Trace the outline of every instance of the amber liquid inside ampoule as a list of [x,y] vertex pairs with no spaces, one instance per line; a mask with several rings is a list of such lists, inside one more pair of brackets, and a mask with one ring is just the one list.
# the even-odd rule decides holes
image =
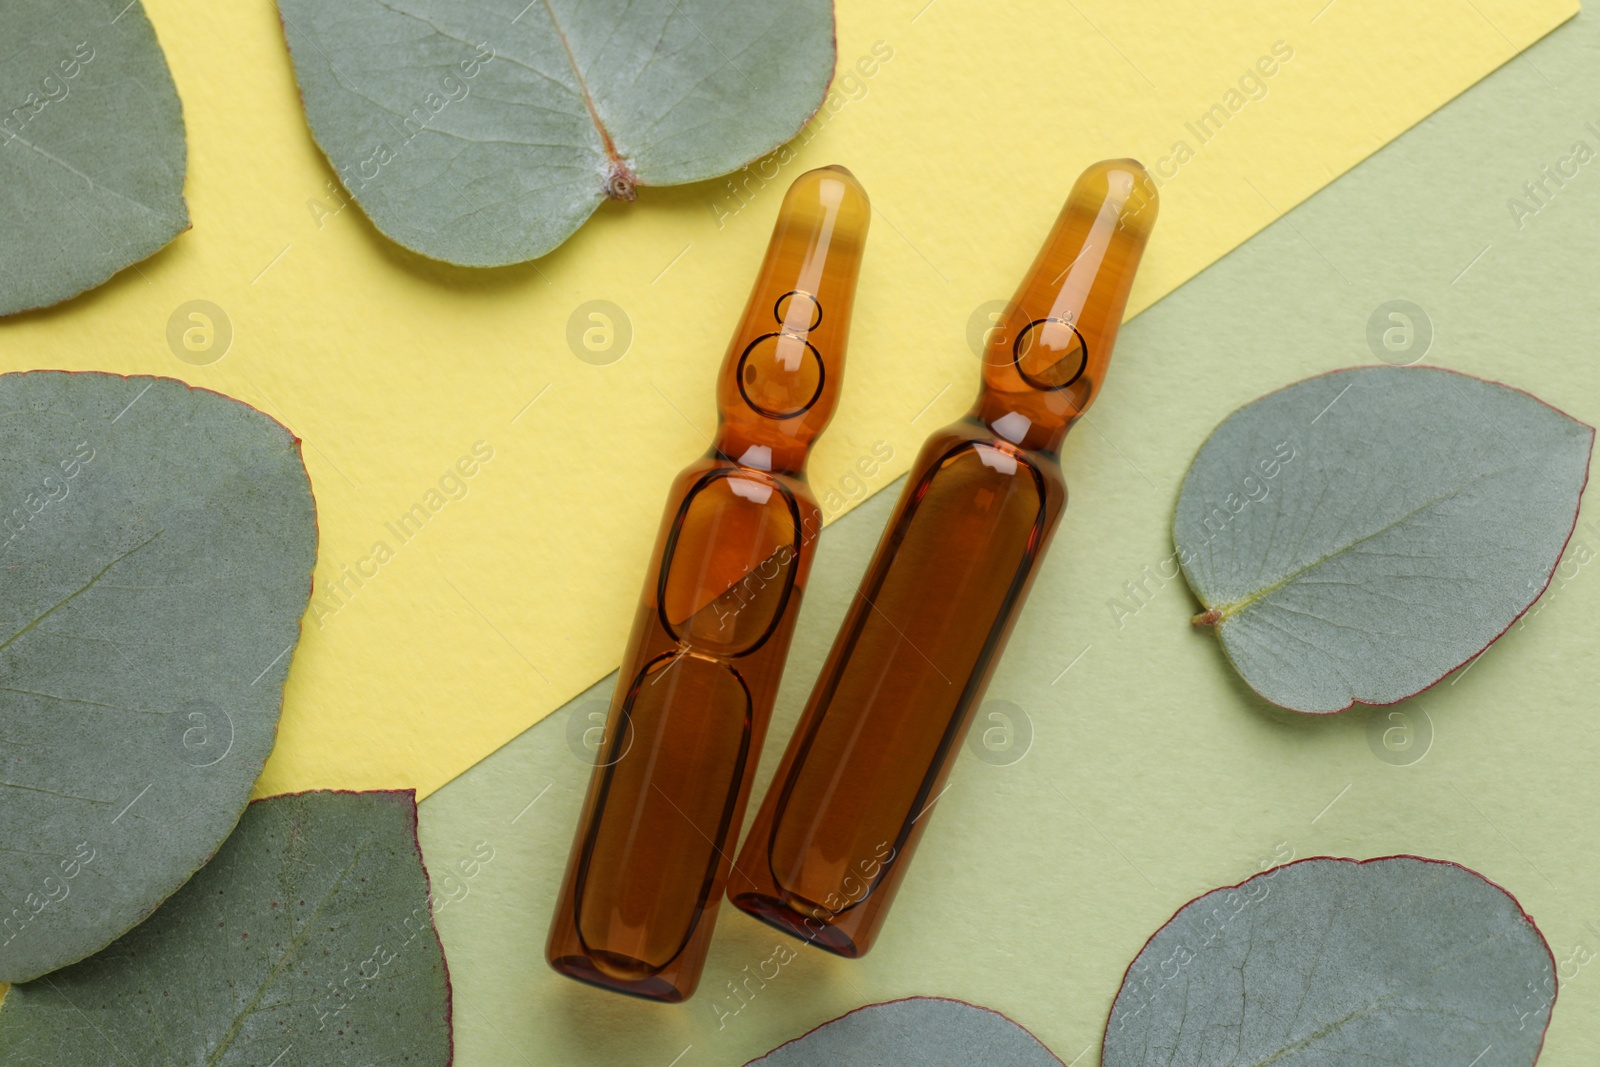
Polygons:
[[806,456],[836,405],[859,262],[870,216],[866,195],[848,171],[830,166],[799,176],[785,197],[767,255],[718,379],[719,430],[711,453],[678,475],[671,489],[551,927],[546,956],[555,970],[624,993],[668,1001],[689,997],[698,981],[794,625],[822,515],[803,475]]
[[1135,161],[1119,160],[1097,164],[1080,177],[1036,261],[987,343],[982,391],[969,415],[932,435],[923,446],[739,856],[728,891],[734,903],[751,914],[830,951],[854,958],[871,948],[901,880],[1066,503],[1058,452],[1068,427],[1091,403],[1105,373],[1132,279],[1156,212],[1154,184]]

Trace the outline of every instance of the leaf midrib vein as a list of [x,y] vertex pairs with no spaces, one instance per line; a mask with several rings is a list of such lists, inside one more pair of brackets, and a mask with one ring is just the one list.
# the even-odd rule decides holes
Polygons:
[[549,16],[552,27],[568,59],[578,88],[594,125],[601,138],[609,159],[618,168],[631,171],[623,161],[609,132],[601,119],[582,71],[573,52],[566,33],[559,22],[549,0],[541,0]]
[[1478,475],[1453,489],[1421,504],[1374,531],[1333,550],[1260,590],[1235,601],[1216,608],[1220,615],[1219,624],[1236,615],[1252,604],[1283,588],[1305,574],[1360,545],[1385,533],[1431,507],[1457,496],[1479,482],[1508,473],[1516,468],[1512,465]]
[[165,715],[170,713],[162,710],[140,709],[83,699],[67,697],[51,693],[4,686],[0,686],[0,693],[8,693],[38,697],[60,702],[140,714]]
[[[482,46],[468,39],[449,33],[428,18],[396,6],[386,0],[375,0],[379,5],[397,14],[420,22],[441,37],[474,48],[478,48]],[[508,55],[496,51],[494,58],[499,59],[504,58],[513,65],[530,72],[563,89],[569,88],[552,76],[537,68]],[[364,93],[357,93],[370,100]],[[386,105],[378,105],[388,110]],[[348,88],[354,89],[353,85]]]
[[[1298,1051],[1350,1022],[1387,1006],[1402,989],[1395,988],[1355,1009],[1338,1019],[1331,1021],[1303,1039],[1282,1047],[1252,1064],[1247,1067],[1269,1067],[1288,1053]],[[1428,971],[1417,977],[1422,980],[1430,980],[1449,968],[1506,937],[1506,931],[1500,929],[1484,940],[1470,943],[1459,951],[1444,958]],[[1414,1009],[1424,1013],[1449,1013],[1447,1008],[1434,1007]],[[1421,888],[1414,885],[1407,899],[1408,904],[1420,894]]]
[[0,644],[1,652],[32,630],[49,616],[63,607],[95,585],[100,579],[119,563],[151,543],[164,532],[159,530],[149,538],[114,558],[81,587],[61,600],[38,616]]
[[16,134],[12,134],[10,140],[15,141],[78,178],[84,180],[91,189],[99,189],[131,204],[150,214],[163,219],[165,215],[152,206],[100,182],[61,158]]
[[325,907],[330,903],[371,843],[370,839],[353,853],[350,863],[343,868],[328,891],[307,918],[299,933],[293,937],[276,964],[263,980],[248,1004],[241,1009],[227,1032],[205,1062],[204,1067],[216,1067],[247,1019],[255,1013],[268,990],[289,964],[310,933]]

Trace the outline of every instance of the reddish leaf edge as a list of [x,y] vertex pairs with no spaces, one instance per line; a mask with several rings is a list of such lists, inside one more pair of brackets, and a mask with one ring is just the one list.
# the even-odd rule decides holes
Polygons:
[[1203,898],[1217,892],[1241,888],[1257,878],[1269,877],[1289,867],[1312,862],[1346,863],[1358,866],[1403,859],[1441,866],[1457,868],[1479,879],[1508,898],[1537,937],[1550,961],[1554,986],[1545,1024],[1532,1063],[1536,1064],[1543,1051],[1559,994],[1559,977],[1557,961],[1547,939],[1532,916],[1510,890],[1479,872],[1458,862],[1405,853],[1398,853],[1359,860],[1350,857],[1314,856],[1298,859],[1258,873],[1233,884],[1214,887],[1192,898],[1179,907],[1148,936],[1126,966],[1112,1001],[1102,1033],[1101,1051],[1103,1055],[1115,1002],[1126,985],[1133,966],[1159,933],[1167,928],[1183,910]]
[[[185,224],[164,244],[145,255],[108,274],[99,281],[90,283],[75,291],[49,303],[33,305],[0,315],[0,323],[20,321],[29,316],[43,317],[42,313],[46,314],[65,310],[67,305],[103,289],[128,271],[137,269],[153,260],[172,247],[182,235],[194,229],[193,219],[189,211],[186,197],[180,192],[179,200],[183,207]],[[186,180],[186,164],[185,172],[181,180]],[[84,372],[63,372],[68,373],[88,373]]]
[[[1342,714],[1356,707],[1391,707],[1431,690],[1457,671],[1480,657],[1513,627],[1540,599],[1548,589],[1574,535],[1581,512],[1582,500],[1591,476],[1596,428],[1526,390],[1500,381],[1434,365],[1393,368],[1402,371],[1432,371],[1450,374],[1517,392],[1589,430],[1589,451],[1567,535],[1538,591],[1525,607],[1476,651],[1445,671],[1433,681],[1408,694],[1391,701],[1365,701],[1352,697],[1343,707],[1329,711],[1307,711],[1278,703],[1261,692],[1238,667],[1225,647],[1218,641],[1219,648],[1238,677],[1267,704],[1298,715],[1327,716]],[[1390,366],[1386,364],[1355,364],[1304,377],[1263,394],[1237,407],[1217,423],[1218,427],[1247,407],[1301,384],[1347,371]],[[1210,628],[1214,636],[1222,624],[1202,621],[1213,609],[1199,601],[1184,571],[1185,584],[1193,601],[1205,609],[1194,621],[1193,629]],[[1194,466],[1192,460],[1184,475]]]
[[[422,872],[429,906],[430,925],[440,949],[445,981],[445,1008],[443,1021],[446,1029],[448,1054],[445,1067],[452,1067],[455,1053],[453,1023],[453,986],[447,954],[434,915],[431,879],[420,845],[418,811],[414,788],[374,790],[314,789],[273,795],[251,799],[244,808],[266,801],[320,794],[332,795],[375,796],[404,802],[409,808],[410,817],[409,824],[411,843]],[[0,1008],[2,1008],[12,983],[0,982]],[[207,865],[215,854],[207,858]]]
[[1043,1051],[1065,1067],[1065,1063],[1026,1027],[998,1010],[956,998],[932,995],[913,995],[860,1006],[833,1018],[823,1021],[801,1034],[784,1042],[753,1060],[745,1062],[746,1067],[808,1037],[826,1027],[867,1009],[921,1000],[936,1001],[957,1004],[977,1009],[999,1017],[1028,1035]]
[[[253,404],[217,390],[193,384],[183,379],[167,375],[129,374],[98,370],[73,370],[54,368],[38,368],[28,370],[0,373],[0,381],[13,376],[41,375],[88,376],[120,379],[126,382],[148,380],[153,384],[159,382],[174,382],[183,386],[190,392],[208,394],[244,407],[287,435],[291,444],[291,451],[305,476],[313,504],[313,561],[311,571],[307,576],[306,602],[297,620],[297,634],[289,655],[291,665],[306,632],[305,616],[315,595],[315,568],[322,540],[316,490],[304,458],[303,441],[289,426]],[[274,725],[274,744],[254,777],[259,778],[275,747],[284,708],[284,696],[280,689],[277,721]]]
[[410,842],[422,873],[429,910],[430,926],[440,949],[445,989],[444,1023],[447,1037],[448,1056],[444,1067],[452,1067],[455,1053],[453,1019],[454,1010],[453,985],[447,953],[437,925],[430,873],[420,844],[419,811],[414,786],[390,789],[360,790],[336,788],[309,789],[269,795],[252,799],[246,807],[267,801],[315,795],[369,796],[404,805],[408,809]]
[[[607,147],[612,155],[612,171],[601,185],[607,200],[619,199],[631,202],[636,199],[636,190],[640,188],[670,188],[716,180],[744,169],[774,153],[797,138],[821,112],[837,80],[838,66],[837,0],[830,0],[829,40],[832,62],[828,79],[823,84],[817,103],[798,123],[791,132],[782,137],[773,147],[750,158],[723,174],[691,181],[668,183],[654,183],[642,180],[632,169],[628,161],[616,154],[609,133],[603,126],[599,127]],[[629,189],[625,195],[613,195],[613,187],[619,170]]]
[[[178,176],[178,200],[183,213],[184,225],[166,242],[146,255],[108,274],[99,281],[86,285],[77,291],[52,302],[18,309],[6,315],[0,315],[0,320],[16,318],[33,313],[58,308],[103,287],[128,270],[148,262],[173,245],[179,237],[193,229],[194,223],[185,192],[189,165],[187,139],[187,121],[182,95],[178,91],[167,56],[154,22],[150,20],[148,10],[140,3],[140,12],[148,25],[177,100],[179,121],[183,134],[184,151]],[[0,989],[0,1004],[5,994]]]
[[[656,184],[641,180],[628,163],[616,155],[608,132],[603,126],[599,127],[612,163],[600,180],[601,198],[565,238],[543,253],[525,260],[496,264],[465,264],[432,256],[399,241],[376,223],[357,197],[350,192],[311,123],[298,75],[293,69],[294,49],[289,39],[290,25],[274,0],[286,53],[290,58],[295,90],[307,132],[328,165],[346,201],[357,205],[373,229],[387,241],[426,262],[469,270],[498,271],[540,261],[555,253],[583,228],[604,203],[611,200],[635,201],[638,188],[667,188],[713,181],[744,169],[777,151],[797,138],[822,110],[838,76],[838,0],[830,0],[829,40],[833,66],[815,105],[794,128],[772,147],[755,155],[724,173],[695,181]],[[623,178],[628,191],[626,195],[613,195],[613,183],[619,176]]]
[[[320,520],[316,504],[316,494],[304,458],[301,438],[282,422],[253,405],[222,392],[166,375],[132,374],[95,370],[71,370],[55,368],[39,368],[0,373],[0,381],[14,376],[51,375],[118,378],[126,382],[141,380],[174,382],[183,386],[190,392],[206,393],[242,406],[285,433],[290,439],[292,452],[306,478],[313,503],[313,565],[307,579],[306,603],[296,621],[296,637],[289,654],[291,664],[305,634],[305,616],[314,594],[315,564],[321,541]],[[50,974],[83,961],[115,943],[149,918],[166,900],[179,891],[202,869],[214,859],[217,849],[237,830],[238,822],[250,804],[256,802],[247,795],[245,804],[241,805],[228,831],[201,863],[187,873],[172,890],[141,913],[133,923],[121,931],[108,943],[45,974]],[[273,731],[273,745],[255,771],[254,780],[258,781],[275,748],[284,709],[284,689],[279,689],[278,712]],[[12,983],[0,982],[0,1006],[4,1003],[6,992]],[[37,975],[26,981],[35,981],[46,975]]]

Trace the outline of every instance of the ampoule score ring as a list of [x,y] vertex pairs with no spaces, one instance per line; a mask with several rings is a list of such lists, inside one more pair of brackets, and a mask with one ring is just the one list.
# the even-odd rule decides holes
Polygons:
[[[1067,319],[1053,316],[1032,320],[1025,326],[1012,346],[1013,363],[1021,377],[1032,387],[1045,391],[1059,391],[1069,388],[1083,375],[1088,366],[1088,345],[1080,331]],[[1065,327],[1072,332],[1072,345],[1063,356],[1047,365],[1046,370],[1052,370],[1067,362],[1074,354],[1077,358],[1076,365],[1071,374],[1063,381],[1056,383],[1030,374],[1023,363],[1030,353],[1024,347],[1035,331],[1052,325]]]
[[[825,363],[820,353],[807,337],[791,328],[783,305],[789,300],[789,310],[793,311],[795,298],[802,297],[810,301],[813,313],[810,324],[804,327],[806,335],[819,326],[823,317],[821,303],[814,294],[798,288],[781,294],[773,304],[773,317],[780,327],[777,331],[762,334],[750,342],[741,354],[736,371],[736,378],[741,396],[753,410],[769,418],[784,420],[802,415],[812,407],[822,395],[826,380]],[[762,382],[760,369],[751,361],[752,355],[765,354],[769,348],[774,362],[784,364],[782,371],[769,382]],[[789,401],[792,397],[805,395],[808,376],[813,374],[816,378],[808,397],[797,405]],[[758,400],[751,389],[761,383],[772,395]],[[796,358],[795,345],[810,359]]]

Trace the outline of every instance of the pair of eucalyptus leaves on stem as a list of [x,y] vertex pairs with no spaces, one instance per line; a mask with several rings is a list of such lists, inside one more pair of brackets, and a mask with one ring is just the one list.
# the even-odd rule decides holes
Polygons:
[[[383,234],[421,255],[463,266],[501,266],[541,257],[563,243],[606,199],[633,200],[639,187],[701,182],[734,171],[792,139],[823,103],[836,61],[832,0],[724,3],[707,0],[640,0],[626,4],[539,0],[524,4],[478,0],[442,6],[411,0],[280,0],[279,13],[310,130],[338,178]],[[8,56],[0,71],[0,149],[0,200],[9,234],[0,247],[0,316],[60,303],[155,254],[191,225],[183,191],[188,158],[182,107],[167,61],[140,0],[8,0],[0,15]]]
[[[323,793],[245,802],[271,748],[316,553],[315,510],[296,438],[246,405],[163,378],[33,372],[0,376],[0,594],[0,709],[0,982],[16,982],[0,1005],[0,1055],[9,1063],[219,1061],[277,1062],[292,1047],[310,1062],[449,1061],[449,987],[417,844],[410,795]],[[383,233],[424,256],[474,267],[538,258],[563,242],[606,198],[632,200],[638,187],[708,180],[771,152],[797,133],[822,103],[835,61],[832,0],[727,5],[701,0],[430,5],[394,0],[282,0],[278,12],[312,133],[339,178]],[[141,0],[13,0],[0,13],[9,59],[1,66],[0,197],[9,233],[0,246],[0,316],[61,303],[156,253],[191,225],[183,190],[189,155],[178,89]]]

